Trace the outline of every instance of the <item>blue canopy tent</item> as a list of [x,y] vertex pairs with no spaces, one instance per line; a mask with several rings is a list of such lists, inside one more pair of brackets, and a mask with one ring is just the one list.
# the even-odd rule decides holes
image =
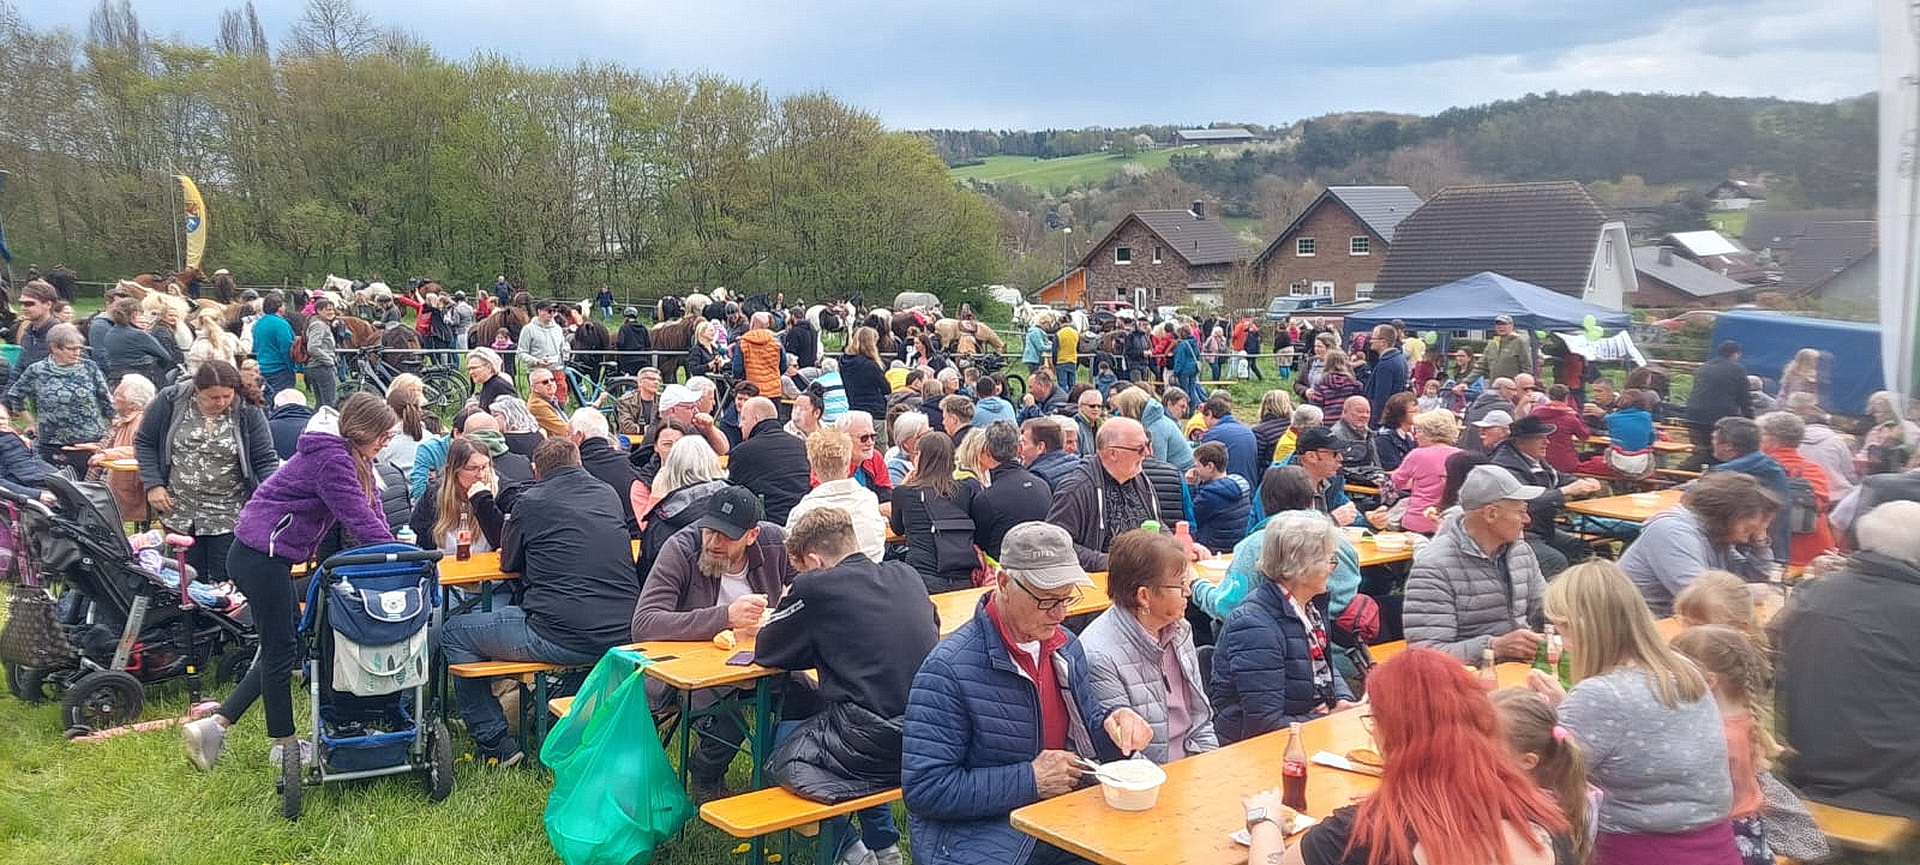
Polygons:
[[1503,314],[1512,316],[1516,327],[1525,331],[1580,330],[1589,314],[1603,329],[1616,330],[1628,327],[1632,318],[1626,313],[1599,306],[1547,289],[1488,271],[1484,271],[1346,316],[1344,328],[1349,333],[1367,330],[1376,325],[1401,320],[1408,331],[1490,330],[1495,316]]

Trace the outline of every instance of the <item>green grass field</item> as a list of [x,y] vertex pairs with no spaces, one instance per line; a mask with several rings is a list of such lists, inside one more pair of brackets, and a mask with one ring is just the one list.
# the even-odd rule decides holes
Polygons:
[[986,158],[984,164],[960,167],[949,170],[954,178],[994,183],[1019,182],[1039,192],[1058,192],[1095,185],[1132,164],[1147,172],[1165,169],[1176,149],[1163,148],[1144,151],[1126,158],[1099,153],[1049,159],[1021,156],[994,156]]
[[[464,756],[465,737],[455,732],[456,786],[444,803],[429,803],[417,777],[408,775],[308,788],[302,819],[292,824],[280,818],[263,723],[258,706],[231,731],[224,757],[211,773],[201,774],[187,763],[177,728],[130,734],[94,743],[72,743],[62,739],[58,703],[31,705],[0,695],[0,865],[69,865],[119,863],[202,865],[304,863],[435,863],[538,865],[560,862],[549,846],[541,818],[552,779],[541,769],[485,769]],[[739,842],[695,818],[652,859],[663,865],[710,865],[747,860],[733,854]],[[184,688],[152,690],[144,719],[177,717],[187,706]],[[746,760],[737,760],[731,783],[736,790],[746,790]],[[797,842],[791,864],[811,862],[810,852]],[[296,695],[296,712],[304,726],[307,715],[303,696]]]

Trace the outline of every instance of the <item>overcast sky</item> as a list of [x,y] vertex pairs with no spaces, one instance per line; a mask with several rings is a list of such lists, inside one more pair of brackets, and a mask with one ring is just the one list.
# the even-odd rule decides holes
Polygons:
[[[1180,3],[1110,0],[1052,3],[1025,0],[701,0],[361,0],[377,23],[405,28],[456,60],[480,51],[502,52],[534,65],[569,67],[580,60],[611,61],[649,72],[704,71],[761,83],[776,95],[823,89],[899,128],[1031,128],[1229,121],[1282,124],[1328,112],[1370,109],[1422,113],[1552,90],[1654,91],[1831,100],[1873,90],[1876,36],[1869,0],[1617,0],[1190,0]],[[224,1],[133,0],[146,30],[210,45]],[[93,0],[11,0],[34,27],[68,26],[82,33]],[[304,5],[304,0],[255,0],[268,36],[278,45]]]

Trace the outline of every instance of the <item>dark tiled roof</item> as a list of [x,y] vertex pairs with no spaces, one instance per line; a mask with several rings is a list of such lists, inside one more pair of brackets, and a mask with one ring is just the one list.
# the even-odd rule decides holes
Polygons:
[[1402,297],[1485,270],[1575,297],[1582,298],[1605,215],[1581,185],[1572,181],[1452,187],[1439,192],[1400,224],[1378,277],[1374,297],[1384,299]]
[[1812,224],[1798,239],[1783,266],[1781,288],[1790,291],[1808,291],[1816,288],[1868,255],[1875,247],[1875,222],[1860,221],[1824,222]]
[[1396,227],[1422,205],[1423,201],[1413,190],[1405,186],[1337,186],[1327,188],[1327,193],[1342,202],[1370,229],[1388,243],[1392,244]]
[[1236,262],[1248,259],[1250,251],[1233,230],[1214,218],[1197,218],[1190,210],[1148,210],[1133,212],[1090,249],[1080,262],[1083,267],[1131,220],[1139,220],[1165,242],[1169,251],[1178,255],[1192,267]]
[[1749,214],[1742,238],[1743,244],[1750,250],[1772,249],[1777,255],[1792,250],[1797,240],[1808,232],[1810,227],[1819,223],[1871,220],[1874,214],[1861,210],[1822,210],[1788,211],[1753,210]]
[[1666,262],[1660,260],[1661,247],[1652,246],[1635,247],[1632,252],[1636,271],[1686,294],[1696,297],[1704,298],[1750,290],[1754,287],[1722,275],[1671,251]]
[[1268,261],[1311,215],[1329,201],[1338,202],[1390,246],[1398,225],[1421,206],[1422,201],[1410,188],[1403,186],[1348,186],[1327,188],[1294,218],[1292,222],[1263,249],[1255,259],[1254,267],[1264,267]]

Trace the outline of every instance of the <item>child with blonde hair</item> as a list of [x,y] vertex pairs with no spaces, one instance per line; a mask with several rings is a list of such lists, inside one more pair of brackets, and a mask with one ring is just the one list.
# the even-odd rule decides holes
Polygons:
[[1730,817],[1743,865],[1768,865],[1775,860],[1767,841],[1763,818],[1765,803],[1760,777],[1783,750],[1772,734],[1766,709],[1769,699],[1771,667],[1766,655],[1747,634],[1727,625],[1702,625],[1688,628],[1672,640],[1673,649],[1694,662],[1705,675],[1721,715],[1734,794]]
[[1704,572],[1679,593],[1674,600],[1674,614],[1687,629],[1703,625],[1720,625],[1729,627],[1745,635],[1764,651],[1769,649],[1767,639],[1758,622],[1757,607],[1748,583],[1730,572],[1719,570],[1710,570]]
[[1583,865],[1591,860],[1597,817],[1596,799],[1602,794],[1589,784],[1585,752],[1567,729],[1559,725],[1557,713],[1542,696],[1523,688],[1509,688],[1490,694],[1509,750],[1522,769],[1542,788],[1553,796],[1573,829],[1573,865]]

